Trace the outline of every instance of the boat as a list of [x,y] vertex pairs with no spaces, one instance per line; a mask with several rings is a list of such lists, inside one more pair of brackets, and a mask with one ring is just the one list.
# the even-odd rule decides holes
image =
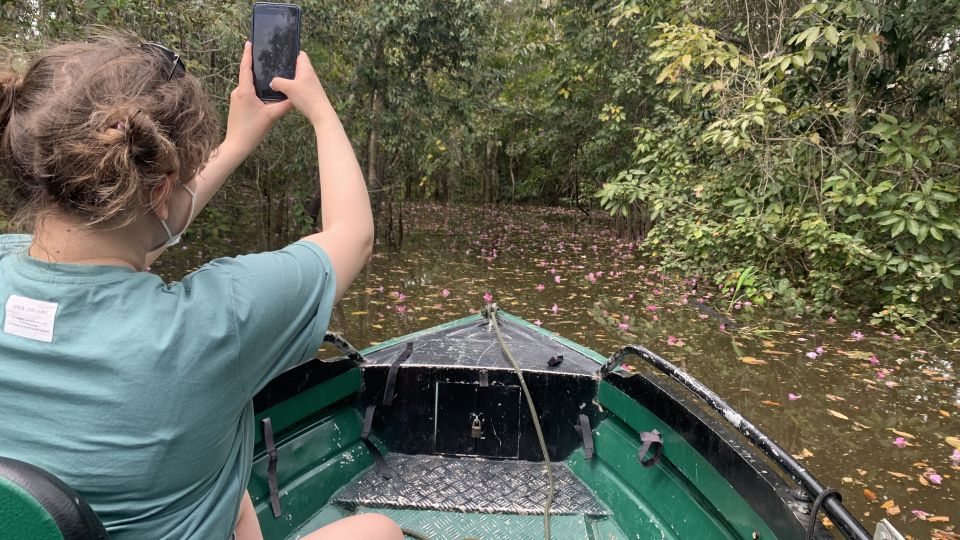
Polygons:
[[[489,304],[479,313],[358,350],[334,333],[325,340],[336,347],[336,358],[311,360],[280,375],[254,398],[257,425],[255,460],[248,488],[267,540],[295,539],[344,516],[376,511],[395,520],[410,538],[435,540],[494,539],[612,540],[619,539],[819,539],[841,537],[857,540],[903,540],[885,519],[872,534],[844,507],[840,494],[824,486],[794,458],[696,379],[642,346],[627,345],[608,358]],[[0,460],[0,516],[8,507],[0,538],[73,539],[107,538],[96,516],[69,487],[30,465]],[[620,365],[630,359],[651,369],[626,370]]]

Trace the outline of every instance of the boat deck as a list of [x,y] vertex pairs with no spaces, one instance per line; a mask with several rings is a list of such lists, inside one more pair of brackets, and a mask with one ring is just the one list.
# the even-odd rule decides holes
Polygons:
[[[426,367],[480,368],[492,370],[513,370],[488,322],[484,320],[471,319],[457,321],[408,336],[403,341],[387,342],[378,346],[374,352],[365,353],[365,359],[368,366],[389,366],[401,353],[406,343],[413,343],[412,353],[404,365]],[[523,371],[588,376],[596,375],[602,363],[581,352],[576,344],[558,340],[554,341],[545,340],[542,332],[523,320],[516,324],[502,324],[501,329],[505,341]],[[562,362],[550,364],[550,359],[562,355]]]
[[[333,520],[353,514],[375,512],[389,516],[404,528],[421,534],[433,540],[459,540],[467,538],[498,539],[543,539],[543,507],[547,492],[547,483],[543,463],[420,455],[389,454],[386,459],[395,472],[391,479],[385,479],[372,467],[342,489],[329,504],[289,538],[300,538],[301,531],[311,531]],[[626,538],[613,522],[610,510],[561,462],[552,465],[557,491],[551,509],[551,536],[555,539],[611,539]]]

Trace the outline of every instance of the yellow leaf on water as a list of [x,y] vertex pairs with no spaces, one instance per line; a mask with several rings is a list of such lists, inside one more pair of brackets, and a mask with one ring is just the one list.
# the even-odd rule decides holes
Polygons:
[[929,486],[929,483],[927,479],[921,475],[918,475],[917,480],[918,478],[919,483],[920,483],[925,486]]
[[769,400],[763,400],[761,403],[766,405],[775,407],[777,406],[781,406],[781,404],[777,402]]
[[352,316],[356,316],[365,315],[369,313],[366,311],[354,311],[350,313]]
[[947,516],[930,516],[928,517],[927,517],[926,521],[931,522],[949,522],[950,518]]
[[764,365],[768,363],[763,360],[748,356],[746,356],[741,358],[741,362],[752,365]]
[[888,470],[887,472],[893,476],[899,478],[910,478],[910,476],[906,474],[894,471],[892,471]]
[[800,454],[795,454],[792,456],[796,459],[802,459],[815,456],[814,455],[814,454],[806,448],[803,448],[803,449]]
[[888,430],[902,437],[908,438],[910,439],[914,439],[917,438],[913,435],[909,433],[897,430],[892,428],[888,428]]
[[881,505],[881,508],[886,509],[893,507],[895,504],[894,499],[890,499],[886,501]]
[[877,497],[876,493],[869,489],[865,488],[864,487],[863,492],[863,493],[866,498],[871,501],[876,501]]
[[945,440],[948,444],[959,450],[960,450],[960,438],[956,437],[949,437],[949,436],[945,438]]
[[951,416],[949,412],[945,410],[939,409],[938,411],[941,416],[945,417],[949,417]]
[[377,329],[381,329],[383,328],[382,325],[376,324],[372,324],[371,327]]
[[835,411],[831,409],[827,409],[827,412],[831,415],[837,418],[845,420],[849,420],[849,417],[839,412]]
[[891,516],[894,516],[899,514],[901,510],[899,506],[893,506],[891,507],[886,509],[887,514]]
[[845,398],[844,398],[830,394],[826,394],[826,398],[832,401],[845,401]]

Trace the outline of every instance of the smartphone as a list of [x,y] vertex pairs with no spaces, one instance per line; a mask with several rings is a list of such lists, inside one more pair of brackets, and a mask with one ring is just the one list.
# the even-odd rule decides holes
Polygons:
[[274,91],[270,88],[270,83],[274,77],[293,79],[295,75],[297,57],[300,50],[300,32],[301,10],[299,6],[293,4],[258,2],[253,5],[251,41],[252,47],[254,84],[257,96],[264,102],[287,100],[283,93]]

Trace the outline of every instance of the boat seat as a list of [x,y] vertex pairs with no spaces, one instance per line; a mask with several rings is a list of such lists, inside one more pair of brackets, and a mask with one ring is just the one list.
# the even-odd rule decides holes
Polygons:
[[72,489],[57,477],[38,467],[18,460],[0,457],[0,538],[15,538],[19,540],[107,540],[109,537],[102,523],[87,503]]

